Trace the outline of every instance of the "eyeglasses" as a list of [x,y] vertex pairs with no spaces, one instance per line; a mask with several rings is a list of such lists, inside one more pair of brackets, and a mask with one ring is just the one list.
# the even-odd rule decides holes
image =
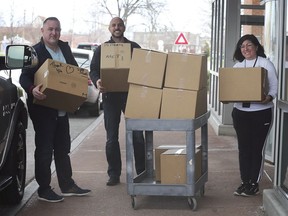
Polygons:
[[253,43],[249,43],[247,44],[243,44],[239,46],[240,49],[249,48],[251,48],[255,45]]

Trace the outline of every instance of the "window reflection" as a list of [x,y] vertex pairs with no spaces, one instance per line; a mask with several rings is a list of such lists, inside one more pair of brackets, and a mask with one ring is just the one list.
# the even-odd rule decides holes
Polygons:
[[[288,152],[288,136],[287,132],[288,124],[288,113],[284,113],[283,116],[283,125],[281,131],[282,129],[282,139],[280,149],[281,154],[280,161],[281,166],[280,167],[280,185],[283,190],[287,193],[288,193],[288,156],[287,158]],[[280,95],[280,99],[288,101],[288,25],[288,18],[286,15],[286,34],[284,44],[284,54],[283,59],[285,70],[283,76],[283,82],[282,80],[283,86],[283,94],[278,94]],[[288,9],[288,4],[287,4],[285,12],[287,13]]]
[[285,47],[285,55],[284,53],[285,57],[284,56],[285,60],[285,66],[284,81],[284,89],[285,89],[284,93],[284,97],[283,99],[287,101],[288,99],[288,35],[287,37],[288,33],[286,33],[286,38],[285,42],[286,40]]
[[[283,190],[287,193],[288,193],[288,169],[287,171],[288,165],[288,159],[287,155],[288,151],[288,134],[285,132],[284,131],[282,136],[283,136],[282,150],[281,153],[282,151],[281,159],[282,157],[281,164],[281,186]],[[288,126],[288,115],[286,112],[284,115],[283,128],[287,128]]]

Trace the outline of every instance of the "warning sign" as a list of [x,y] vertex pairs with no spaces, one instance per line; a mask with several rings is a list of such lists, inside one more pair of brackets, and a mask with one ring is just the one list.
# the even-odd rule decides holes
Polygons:
[[188,42],[183,33],[180,33],[178,37],[175,42],[175,44],[188,44]]

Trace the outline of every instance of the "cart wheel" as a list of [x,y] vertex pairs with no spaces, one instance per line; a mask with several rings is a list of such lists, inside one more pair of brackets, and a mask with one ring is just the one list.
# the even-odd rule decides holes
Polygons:
[[197,206],[197,202],[196,198],[192,197],[188,197],[188,204],[190,208],[194,211],[196,210]]
[[131,196],[131,204],[133,209],[136,210],[136,196]]

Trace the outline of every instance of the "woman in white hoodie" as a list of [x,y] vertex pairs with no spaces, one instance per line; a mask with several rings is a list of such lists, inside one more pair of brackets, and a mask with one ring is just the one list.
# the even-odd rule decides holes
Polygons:
[[232,113],[233,123],[237,135],[239,154],[239,160],[240,174],[242,182],[240,186],[235,190],[234,195],[247,196],[255,195],[259,193],[259,189],[258,182],[260,181],[263,171],[264,155],[266,139],[272,124],[273,108],[274,106],[273,99],[277,97],[278,85],[278,80],[275,67],[271,61],[266,58],[263,47],[255,36],[251,34],[248,34],[241,37],[238,42],[234,54],[233,59],[239,61],[233,66],[238,68],[255,67],[264,67],[267,71],[265,90],[265,97],[263,101],[259,102],[253,102],[245,103],[239,102],[235,103]]

